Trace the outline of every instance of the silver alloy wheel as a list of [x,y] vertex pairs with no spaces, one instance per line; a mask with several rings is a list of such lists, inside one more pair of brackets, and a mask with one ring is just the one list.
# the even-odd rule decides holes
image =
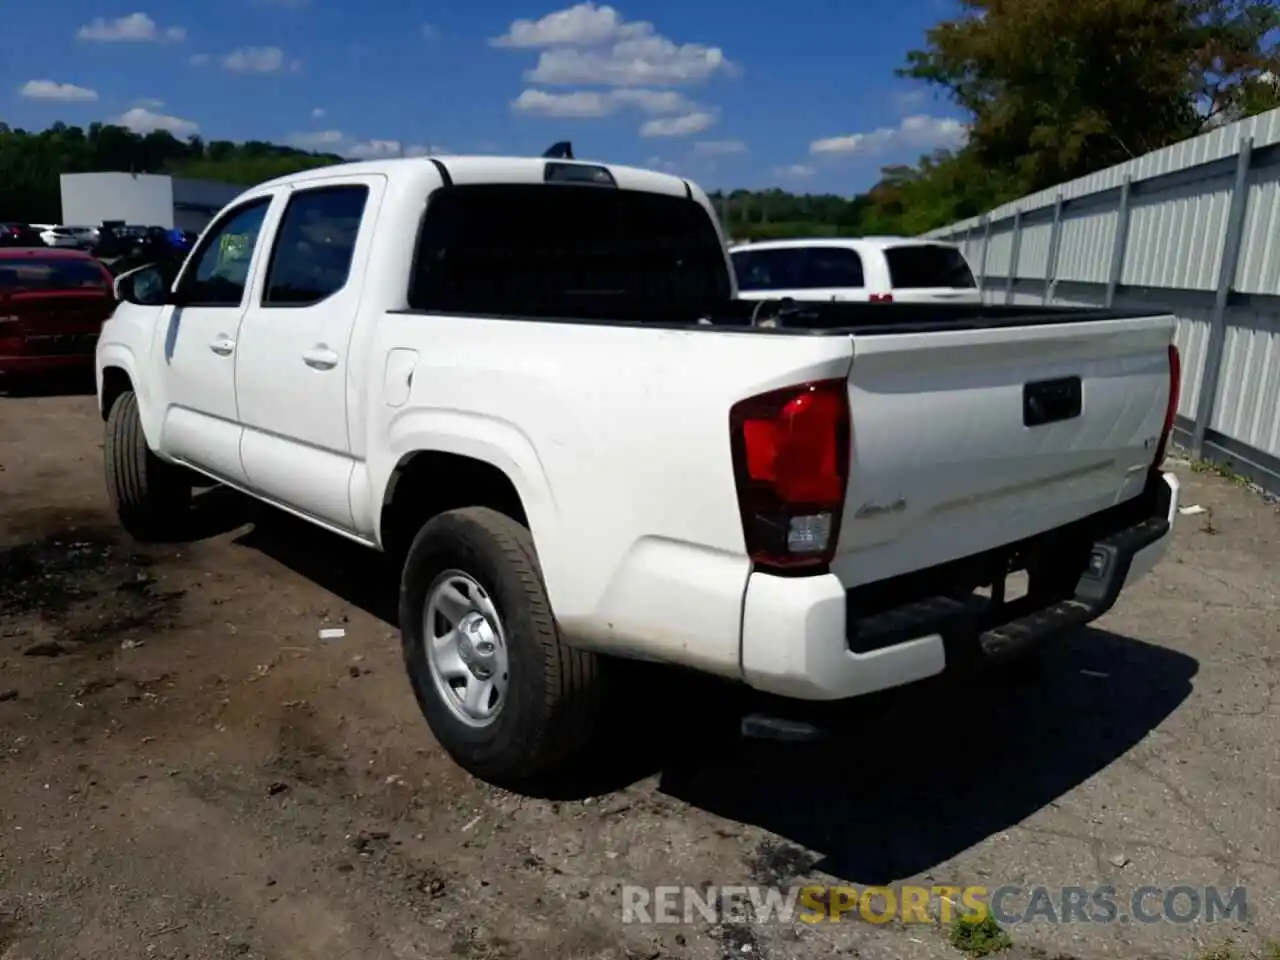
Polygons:
[[439,574],[429,589],[424,607],[423,637],[430,673],[441,699],[460,722],[475,728],[482,728],[494,722],[504,705],[509,673],[508,654],[501,620],[491,598],[475,579],[460,570],[452,569]]

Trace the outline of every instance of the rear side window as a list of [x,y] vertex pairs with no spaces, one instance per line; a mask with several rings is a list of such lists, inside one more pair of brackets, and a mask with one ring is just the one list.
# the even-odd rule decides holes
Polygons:
[[21,292],[79,290],[96,290],[107,291],[111,289],[111,280],[104,268],[95,261],[75,258],[31,257],[18,260],[0,260],[0,292]]
[[958,288],[976,288],[976,281],[962,254],[956,248],[940,245],[922,244],[887,248],[884,252],[890,276],[891,287],[901,289]]
[[790,290],[829,288],[863,288],[865,284],[862,260],[857,251],[847,248],[818,246],[734,251],[732,258],[739,289],[745,291]]
[[369,190],[364,185],[343,185],[295,192],[290,198],[276,236],[263,295],[263,304],[269,306],[306,306],[320,303],[347,285],[353,255]]
[[637,319],[669,317],[687,311],[697,314],[730,299],[730,284],[723,246],[707,212],[691,199],[598,186],[597,185],[467,185],[442,188],[433,194],[423,221],[409,297],[410,308],[431,311],[526,316]]

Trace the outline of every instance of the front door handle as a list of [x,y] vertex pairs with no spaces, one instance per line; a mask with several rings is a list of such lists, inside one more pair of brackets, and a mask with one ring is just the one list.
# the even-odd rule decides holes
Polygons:
[[303,354],[303,360],[309,367],[319,370],[331,370],[338,364],[339,356],[325,345],[321,344],[314,347]]
[[220,356],[230,356],[234,351],[236,345],[235,341],[224,335],[221,335],[209,344],[209,348],[216,354]]

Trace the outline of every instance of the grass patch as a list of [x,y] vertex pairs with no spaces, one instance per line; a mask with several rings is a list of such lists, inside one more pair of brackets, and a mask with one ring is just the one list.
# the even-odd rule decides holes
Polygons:
[[981,917],[976,914],[962,915],[952,924],[949,937],[951,946],[975,958],[984,957],[1012,947],[1012,940],[990,913]]
[[1193,473],[1218,477],[1239,486],[1250,487],[1254,484],[1236,470],[1232,461],[1226,461],[1222,463],[1218,463],[1205,460],[1192,460],[1189,465]]

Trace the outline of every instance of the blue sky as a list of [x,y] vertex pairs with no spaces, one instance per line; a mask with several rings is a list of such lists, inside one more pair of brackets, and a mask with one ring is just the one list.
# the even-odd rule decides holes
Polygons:
[[921,46],[925,29],[955,11],[949,0],[799,0],[794,8],[769,0],[741,0],[732,7],[661,0],[622,0],[616,5],[529,0],[219,0],[180,0],[146,6],[102,0],[58,0],[22,5],[22,16],[7,20],[0,88],[6,95],[0,120],[34,130],[58,120],[82,125],[99,120],[214,139],[265,139],[361,157],[425,152],[537,154],[558,139],[571,139],[579,156],[671,169],[712,188],[780,186],[796,191],[854,193],[875,183],[881,165],[907,161],[964,136],[954,108],[928,89],[893,76],[909,48]]

